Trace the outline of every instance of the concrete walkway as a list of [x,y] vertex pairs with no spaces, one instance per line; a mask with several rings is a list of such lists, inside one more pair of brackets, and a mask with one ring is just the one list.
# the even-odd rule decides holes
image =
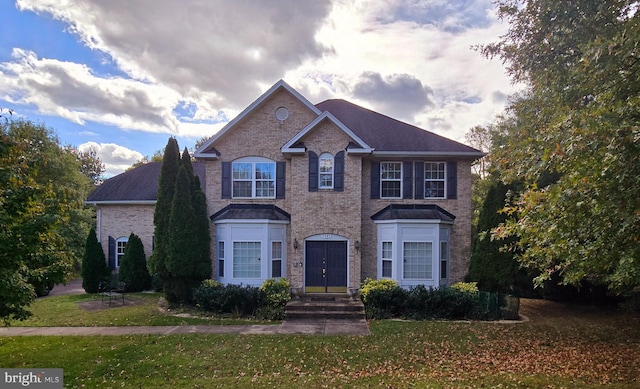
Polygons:
[[[317,335],[352,335],[359,336],[370,335],[368,323],[364,320],[328,320],[295,320],[285,321],[279,325],[247,325],[209,326],[204,325],[188,326],[130,326],[108,327],[0,327],[0,336],[97,336],[142,335],[148,334],[157,335],[188,334],[236,334],[245,335],[266,334]],[[56,285],[49,295],[50,296],[73,294],[85,294],[81,279],[73,279],[66,285]]]
[[103,336],[136,335],[210,334],[270,335],[275,334],[304,335],[352,335],[361,336],[370,334],[368,323],[364,320],[357,321],[335,320],[328,320],[324,321],[285,321],[279,325],[245,325],[211,326],[200,325],[190,326],[129,326],[107,327],[0,327],[0,336]]

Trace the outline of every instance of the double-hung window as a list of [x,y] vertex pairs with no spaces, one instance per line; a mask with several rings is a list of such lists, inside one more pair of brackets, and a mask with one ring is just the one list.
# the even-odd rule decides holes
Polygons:
[[332,189],[334,185],[334,159],[332,155],[328,153],[322,153],[319,158],[319,189]]
[[275,198],[276,178],[276,166],[274,162],[252,161],[237,161],[232,164],[233,198]]
[[224,278],[225,276],[224,267],[225,259],[224,261],[225,255],[225,242],[223,241],[219,241],[218,244],[218,253],[217,251],[218,259],[218,277]]
[[427,162],[423,165],[425,166],[425,171],[424,175],[425,179],[424,198],[445,198],[445,187],[446,181],[445,162]]
[[402,162],[380,162],[380,179],[381,191],[380,189],[381,198],[402,198],[402,194],[401,190],[402,186]]
[[128,240],[128,238],[119,238],[116,242],[116,249],[115,264],[116,268],[120,268],[121,261],[124,256],[125,250]]
[[381,270],[381,274],[383,278],[390,278],[393,276],[392,267],[393,261],[392,263],[393,253],[393,243],[385,240],[382,244],[382,257]]
[[283,245],[281,241],[271,241],[271,258],[272,262],[271,275],[272,278],[278,278],[282,277],[282,265],[283,249]]

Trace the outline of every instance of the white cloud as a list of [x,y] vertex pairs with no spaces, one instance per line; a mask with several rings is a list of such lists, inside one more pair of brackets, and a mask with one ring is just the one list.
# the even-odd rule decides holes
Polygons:
[[201,101],[206,100],[209,108],[242,108],[259,94],[258,82],[273,83],[283,75],[283,69],[295,67],[305,58],[318,58],[327,52],[327,48],[315,40],[315,31],[329,13],[330,2],[286,0],[275,3],[250,0],[224,1],[183,1],[161,0],[146,1],[112,0],[105,2],[90,2],[83,0],[65,0],[61,5],[60,0],[20,0],[16,3],[20,9],[47,13],[70,24],[71,30],[78,34],[86,46],[108,53],[119,66],[133,78],[166,85],[190,100]]
[[7,101],[34,105],[43,113],[61,116],[78,123],[90,121],[138,131],[167,133],[190,139],[211,135],[281,77],[315,103],[328,98],[342,98],[458,140],[473,126],[490,122],[504,108],[504,97],[519,89],[511,84],[500,63],[483,58],[472,46],[496,41],[507,29],[497,19],[491,0],[455,2],[443,0],[359,0],[258,2],[251,0],[226,1],[116,0],[101,2],[78,0],[17,0],[18,9],[50,15],[66,23],[85,46],[105,54],[129,78],[96,76],[87,65],[37,57],[37,53],[16,49],[14,61],[0,64],[0,87]]
[[144,157],[141,153],[113,143],[105,143],[87,142],[78,146],[78,149],[83,152],[94,150],[99,158],[106,166],[105,176],[108,177],[118,174],[122,172]]

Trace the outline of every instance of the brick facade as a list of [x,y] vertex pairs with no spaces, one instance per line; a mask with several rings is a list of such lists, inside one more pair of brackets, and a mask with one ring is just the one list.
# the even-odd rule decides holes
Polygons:
[[132,232],[139,236],[142,241],[147,260],[152,253],[154,229],[153,218],[155,204],[119,204],[117,205],[99,205],[97,212],[97,227],[96,231],[104,252],[108,257],[108,247],[109,235],[116,240],[120,238],[128,238]]
[[[282,269],[282,275],[290,279],[293,286],[303,286],[305,282],[305,241],[329,239],[347,241],[347,286],[358,287],[365,277],[377,278],[378,257],[377,226],[370,217],[391,204],[434,204],[456,216],[451,229],[449,271],[449,283],[461,281],[467,272],[471,246],[471,162],[475,156],[442,157],[414,156],[396,157],[387,159],[374,153],[344,151],[354,142],[352,135],[331,118],[324,119],[304,134],[300,132],[318,117],[318,111],[286,88],[280,88],[258,100],[229,127],[202,148],[214,147],[216,154],[213,158],[201,153],[199,160],[205,164],[206,176],[205,190],[209,215],[213,214],[232,204],[263,204],[274,205],[291,215],[286,227],[283,245],[286,267]],[[371,164],[373,160],[380,161],[457,161],[457,199],[371,199]],[[277,163],[285,163],[285,198],[273,199],[231,199],[222,197],[222,165],[244,157],[262,157]],[[148,258],[151,253],[153,234],[153,217],[154,205],[98,205],[98,236],[106,252],[109,237],[128,237],[132,231],[141,237]],[[323,153],[336,154],[344,152],[344,190],[324,189],[309,191],[309,151],[319,156]],[[211,258],[214,277],[218,276],[216,264],[216,244],[217,232],[215,223],[211,229]],[[283,152],[282,148],[298,135],[306,152]],[[274,116],[278,107],[287,107],[289,115],[286,120],[280,121]]]

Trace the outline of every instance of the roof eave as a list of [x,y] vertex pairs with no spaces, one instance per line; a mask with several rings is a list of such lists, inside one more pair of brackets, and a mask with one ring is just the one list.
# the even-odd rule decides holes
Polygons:
[[445,220],[439,219],[386,219],[384,220],[373,220],[374,224],[404,224],[408,223],[425,224],[448,224],[453,225],[454,221]]
[[437,151],[373,151],[371,156],[388,157],[450,157],[461,158],[478,159],[483,157],[487,155],[487,153],[471,151],[469,152],[459,152]]
[[198,152],[194,153],[194,157],[197,159],[218,160],[219,156],[218,154],[206,153],[196,153]]
[[355,148],[347,148],[346,150],[347,154],[359,154],[357,155],[364,154],[371,154],[373,153],[375,149],[373,148],[363,148],[359,149]]
[[97,206],[100,205],[154,205],[158,202],[155,200],[104,200],[100,201],[85,201],[84,204]]

